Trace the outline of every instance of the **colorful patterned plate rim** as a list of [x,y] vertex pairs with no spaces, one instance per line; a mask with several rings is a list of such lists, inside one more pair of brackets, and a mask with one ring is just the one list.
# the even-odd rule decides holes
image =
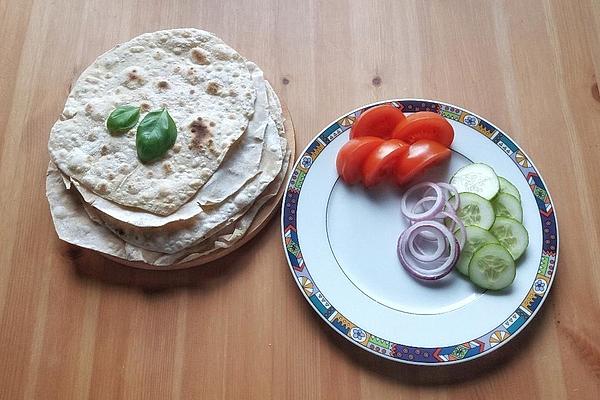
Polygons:
[[[375,354],[395,361],[423,365],[444,365],[471,360],[496,350],[518,334],[534,317],[547,297],[555,275],[558,256],[558,227],[553,205],[545,184],[529,157],[508,135],[478,115],[451,104],[421,99],[396,99],[369,104],[344,115],[319,133],[300,154],[287,185],[282,208],[282,236],[284,248],[293,278],[310,305],[328,325],[352,343]],[[357,186],[350,187],[339,181],[335,167],[335,157],[340,147],[347,141],[350,128],[361,111],[378,104],[390,104],[408,113],[427,110],[441,114],[453,125],[456,134],[450,163],[431,170],[423,179],[448,180],[457,169],[471,162],[485,162],[516,185],[521,194],[524,214],[523,223],[531,235],[529,247],[517,264],[517,276],[512,286],[499,294],[479,290],[455,272],[437,282],[423,283],[408,276],[395,256],[395,241],[405,226],[397,205],[401,192],[390,185],[382,185],[372,192]]]

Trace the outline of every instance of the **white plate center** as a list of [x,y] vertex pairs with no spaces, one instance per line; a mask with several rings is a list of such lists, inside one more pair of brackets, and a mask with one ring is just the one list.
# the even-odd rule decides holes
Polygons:
[[[400,200],[402,192],[392,185],[386,184],[367,190],[360,185],[349,186],[338,179],[330,195],[327,208],[327,233],[330,246],[340,268],[347,278],[363,293],[375,301],[389,308],[405,313],[427,315],[446,313],[460,308],[476,300],[484,293],[457,272],[453,272],[438,281],[424,281],[411,277],[398,260],[396,246],[399,235],[408,227],[408,222],[400,212]],[[428,176],[422,179],[437,181],[447,180],[448,170],[454,171],[470,162],[458,153],[454,153],[449,164],[430,169]]]

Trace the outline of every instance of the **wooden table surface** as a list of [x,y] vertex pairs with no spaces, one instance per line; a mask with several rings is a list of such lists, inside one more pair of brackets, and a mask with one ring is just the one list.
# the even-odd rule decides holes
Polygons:
[[[600,264],[596,253],[600,239],[600,178],[600,91],[600,1],[296,1],[130,1],[2,0],[0,6],[0,399],[199,399],[386,398],[453,399],[502,397],[600,399]],[[205,268],[171,273],[133,270],[60,242],[54,232],[45,196],[46,145],[50,127],[60,113],[72,82],[95,57],[115,44],[147,31],[188,26],[213,31],[247,58],[259,64],[291,111],[300,149],[333,118],[367,102],[400,96],[438,99],[460,105],[486,117],[511,134],[529,153],[549,185],[560,220],[561,249],[557,280],[542,311],[521,335],[500,351],[463,365],[439,368],[413,367],[382,360],[350,345],[325,325],[309,307],[291,278],[281,246],[279,223],[274,219],[258,237],[236,253]]]

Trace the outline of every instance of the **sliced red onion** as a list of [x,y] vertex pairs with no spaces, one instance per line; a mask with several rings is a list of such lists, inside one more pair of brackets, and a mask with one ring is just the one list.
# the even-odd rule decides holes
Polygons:
[[[422,207],[425,203],[435,201],[437,197],[430,196],[426,196],[417,201],[413,207],[412,211],[413,213],[417,213],[419,207]],[[453,207],[449,202],[448,200],[445,200],[443,209],[441,210],[448,210],[453,211]],[[434,218],[438,218],[437,216],[433,216],[432,219]]]
[[[436,221],[422,221],[414,224],[401,234],[398,243],[397,251],[401,263],[408,273],[417,278],[427,280],[436,280],[442,278],[450,272],[458,260],[459,248],[459,243],[447,227]],[[427,263],[419,262],[409,250],[408,245],[409,238],[412,232],[417,229],[421,229],[426,226],[429,230],[437,230],[444,236],[449,246],[449,254],[441,265],[431,269],[423,267],[432,263]]]
[[[437,198],[430,196],[421,198],[413,207],[413,212],[417,212],[418,207],[422,205],[427,202],[433,201]],[[428,240],[435,240],[435,237],[431,233],[427,232],[423,232],[422,237]],[[448,210],[448,212],[454,213],[454,211],[448,200],[445,200],[444,210]],[[439,213],[430,220],[436,220],[441,223],[445,222],[443,218],[440,213]],[[449,228],[452,232],[454,229],[455,225],[454,220]],[[410,221],[411,224],[413,224],[417,221]]]
[[[420,279],[431,280],[439,279],[448,274],[457,262],[461,250],[464,246],[466,241],[466,234],[464,224],[456,214],[460,204],[460,199],[456,188],[444,182],[437,183],[423,182],[412,187],[403,195],[401,202],[401,211],[409,219],[411,226],[399,236],[397,251],[401,264],[412,276]],[[414,203],[409,211],[408,203],[412,194],[422,189],[423,197]],[[452,233],[458,225],[460,233],[458,240]],[[450,228],[444,225],[444,221],[451,221]],[[455,201],[450,202],[451,197],[455,197]],[[421,245],[430,247],[426,250]],[[436,249],[431,248],[434,244]]]
[[456,214],[452,212],[442,211],[440,214],[445,217],[450,219],[454,222],[451,228],[452,231],[456,230],[454,229],[457,225],[460,232],[460,236],[458,241],[461,251],[464,247],[466,242],[466,232],[464,224],[460,218]]
[[443,221],[444,224],[448,227],[450,231],[454,232],[456,227],[456,221],[453,219],[449,219],[450,223],[450,225],[447,224],[447,221]]
[[[401,263],[407,272],[412,276],[419,279],[428,280],[439,280],[450,273],[458,260],[458,251],[453,251],[452,257],[448,256],[443,259],[443,264],[434,269],[425,268],[433,262],[425,263],[421,262],[413,258],[411,254],[407,254],[399,253]],[[458,247],[458,243],[455,238],[451,245],[451,250],[456,250]]]
[[[438,230],[428,228],[430,227],[422,226],[415,229],[410,232],[408,238],[408,249],[415,258],[424,262],[434,261],[440,258],[446,249],[446,245],[443,234]],[[435,252],[429,254],[416,244],[418,237],[428,238],[424,233],[428,233],[436,242],[437,246]]]
[[[430,219],[439,213],[444,207],[445,199],[441,188],[437,184],[430,182],[424,182],[413,186],[407,190],[401,200],[401,211],[409,220],[420,221]],[[408,200],[413,193],[424,188],[429,188],[433,189],[436,195],[434,204],[427,210],[421,213],[417,213],[409,210],[408,204]]]
[[[456,188],[452,185],[448,183],[443,182],[439,182],[438,185],[439,186],[443,189],[447,190],[449,194],[447,198],[448,202],[452,208],[456,211],[457,211],[460,206],[460,197],[458,192]],[[450,198],[454,198],[455,200],[454,204],[451,204],[449,201]]]

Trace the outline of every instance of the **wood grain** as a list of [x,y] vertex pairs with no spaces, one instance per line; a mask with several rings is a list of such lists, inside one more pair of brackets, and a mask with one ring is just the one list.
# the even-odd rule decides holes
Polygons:
[[[600,399],[600,264],[596,255],[600,234],[600,178],[600,92],[600,4],[597,0],[465,1],[265,1],[128,1],[4,0],[0,2],[0,294],[0,399],[206,399],[385,398],[454,399],[499,397]],[[192,25],[212,31],[261,67],[291,111],[300,149],[333,118],[370,101],[398,97],[432,98],[460,105],[490,119],[513,137],[528,151],[550,188],[560,222],[561,250],[557,280],[543,310],[518,338],[490,356],[462,365],[436,369],[405,366],[381,360],[349,344],[325,326],[308,306],[291,279],[281,248],[278,223],[274,219],[251,243],[205,268],[162,272],[131,269],[61,243],[54,232],[44,194],[48,131],[62,108],[72,80],[101,52],[141,32]]]

